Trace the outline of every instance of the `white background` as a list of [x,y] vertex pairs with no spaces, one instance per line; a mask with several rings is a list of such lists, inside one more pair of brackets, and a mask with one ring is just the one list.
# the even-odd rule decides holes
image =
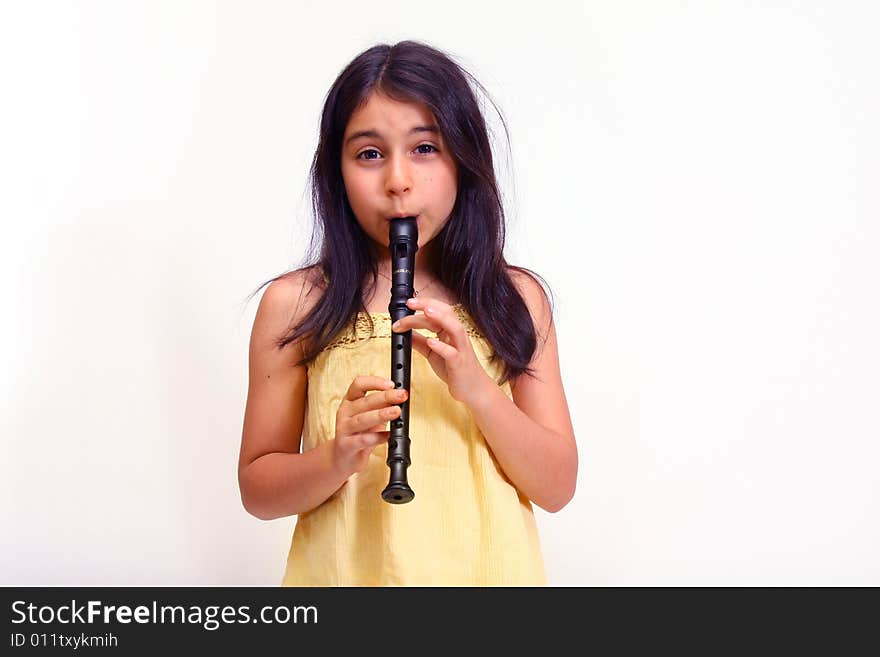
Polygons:
[[324,94],[348,60],[375,43],[417,38],[451,53],[487,87],[508,121],[512,150],[497,157],[509,215],[507,260],[545,275],[556,296],[561,366],[581,457],[575,500],[556,515],[536,510],[552,585],[879,585],[880,579],[878,502],[880,206],[880,91],[877,5],[869,2],[565,2],[393,2],[5,2],[0,7],[0,240],[2,420],[0,583],[10,585],[278,585],[296,518],[262,522],[241,507],[236,470],[247,385],[247,345],[258,298],[244,302],[258,284],[300,262],[310,231],[307,180]]

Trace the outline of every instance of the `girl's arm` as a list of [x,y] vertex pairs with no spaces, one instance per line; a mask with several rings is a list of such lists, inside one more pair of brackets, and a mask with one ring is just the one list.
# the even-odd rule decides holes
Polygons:
[[267,288],[258,307],[251,336],[249,354],[249,383],[238,468],[239,488],[244,509],[258,518],[268,520],[298,514],[316,507],[342,486],[351,473],[338,471],[331,458],[331,445],[327,443],[301,454],[300,449],[308,381],[305,367],[292,365],[301,357],[302,345],[298,342],[291,343],[282,350],[276,348],[274,341],[286,331],[291,321],[300,321],[294,312],[305,282],[303,272],[297,272],[294,278],[274,280]]
[[519,274],[515,277],[523,282],[521,290],[539,331],[538,348],[530,366],[534,368],[536,379],[524,374],[517,378],[512,388],[513,401],[487,376],[483,392],[469,404],[475,421],[505,473],[520,491],[546,511],[557,512],[570,501],[575,492],[578,466],[578,453],[560,373],[556,336],[549,305],[542,288],[531,277]]

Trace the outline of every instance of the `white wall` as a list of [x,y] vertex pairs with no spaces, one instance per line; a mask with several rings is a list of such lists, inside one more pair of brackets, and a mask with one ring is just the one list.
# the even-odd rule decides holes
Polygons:
[[867,2],[567,2],[418,3],[148,2],[21,2],[0,4],[0,218],[2,423],[0,585],[277,585],[295,518],[262,523],[240,505],[236,466],[247,385],[247,343],[258,300],[243,302],[254,286],[300,261],[309,232],[306,180],[323,96],[343,65],[369,45],[414,37],[453,53],[488,87],[509,120],[513,168],[503,168],[510,213],[508,260],[544,274],[556,294],[562,372],[581,454],[576,498],[558,515],[537,511],[552,585],[880,585],[877,461],[880,456],[878,310],[880,99],[877,4]]

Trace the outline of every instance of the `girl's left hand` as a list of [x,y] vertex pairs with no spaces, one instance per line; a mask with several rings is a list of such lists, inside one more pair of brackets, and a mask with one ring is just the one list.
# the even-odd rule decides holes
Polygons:
[[407,300],[407,305],[410,309],[423,311],[403,318],[391,326],[394,332],[401,333],[416,328],[425,328],[437,333],[439,340],[433,340],[415,331],[412,332],[412,346],[427,359],[435,373],[446,383],[452,398],[471,407],[485,386],[487,381],[492,381],[478,360],[466,330],[450,305],[432,298],[420,297]]

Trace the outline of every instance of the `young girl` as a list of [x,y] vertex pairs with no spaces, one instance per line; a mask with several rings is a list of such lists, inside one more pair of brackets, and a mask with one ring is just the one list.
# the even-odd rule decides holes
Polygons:
[[[324,237],[315,263],[271,279],[258,307],[251,336],[249,382],[239,463],[239,483],[244,509],[262,520],[298,515],[282,586],[526,586],[547,584],[532,503],[555,513],[575,494],[577,449],[561,378],[551,307],[542,285],[525,269],[508,265],[503,257],[504,219],[486,126],[470,82],[485,89],[447,55],[419,42],[370,47],[341,72],[326,97],[312,170],[314,212]],[[404,216],[417,216],[418,240],[411,314],[392,327],[388,310],[391,294],[389,222]],[[411,465],[406,473],[415,499],[400,506],[383,501],[380,494],[388,482],[387,450],[388,426],[410,398]],[[389,378],[391,331],[412,331],[411,390],[397,390]]]

